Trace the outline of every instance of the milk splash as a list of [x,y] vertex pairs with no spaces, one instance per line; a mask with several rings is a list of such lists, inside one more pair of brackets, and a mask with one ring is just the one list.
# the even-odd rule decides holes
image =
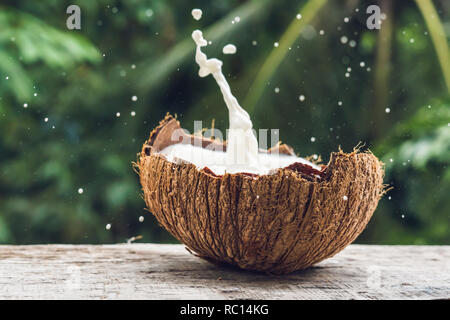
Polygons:
[[211,73],[218,85],[222,93],[226,105],[229,111],[229,127],[227,140],[226,161],[228,166],[248,168],[256,168],[258,165],[258,142],[253,131],[253,125],[249,115],[239,104],[236,98],[232,95],[230,87],[222,72],[222,61],[215,58],[208,59],[205,53],[202,52],[201,48],[207,45],[207,41],[203,37],[201,30],[196,30],[192,33],[192,37],[196,44],[196,53],[195,60],[200,67],[199,72],[199,77],[206,77]]
[[200,9],[193,9],[191,12],[192,15],[195,20],[200,20],[202,16],[202,10]]
[[235,54],[237,50],[236,46],[235,46],[232,44],[227,44],[227,45],[223,47],[223,53],[226,54]]

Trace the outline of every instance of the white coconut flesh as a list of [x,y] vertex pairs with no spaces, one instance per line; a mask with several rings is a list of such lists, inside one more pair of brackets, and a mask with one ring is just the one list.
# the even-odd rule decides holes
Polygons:
[[257,159],[257,165],[250,166],[243,163],[230,163],[226,152],[216,150],[212,150],[189,144],[183,144],[179,143],[168,146],[158,153],[162,155],[170,162],[179,163],[180,160],[194,164],[200,170],[206,167],[210,169],[215,175],[222,175],[226,173],[250,173],[259,175],[274,174],[277,169],[287,167],[295,163],[300,163],[308,165],[315,169],[320,171],[320,167],[305,159],[300,157],[281,154],[258,153]]

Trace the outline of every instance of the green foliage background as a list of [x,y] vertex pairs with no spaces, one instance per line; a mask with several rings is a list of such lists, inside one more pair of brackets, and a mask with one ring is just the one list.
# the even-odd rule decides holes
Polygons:
[[[439,17],[434,25],[427,25],[417,3],[430,0],[379,2],[387,16],[380,31],[367,29],[365,8],[374,1],[274,0],[246,1],[227,0],[215,1],[111,0],[45,1],[3,0],[0,5],[0,243],[22,244],[35,243],[101,243],[122,242],[133,236],[142,235],[145,242],[174,242],[170,235],[158,226],[152,215],[145,211],[137,177],[131,165],[150,131],[167,112],[177,113],[185,128],[193,130],[193,120],[202,120],[207,127],[215,117],[218,129],[228,128],[227,110],[213,79],[199,79],[190,35],[194,29],[201,28],[212,43],[205,51],[224,61],[224,69],[234,93],[251,113],[256,128],[280,128],[281,138],[301,155],[319,154],[326,163],[329,154],[340,146],[348,152],[361,141],[386,163],[386,183],[394,188],[383,198],[368,227],[358,241],[365,243],[394,244],[450,244],[450,188],[450,89],[443,76],[450,74],[449,60],[438,58],[437,51],[446,52],[450,35],[450,3],[445,0],[432,1]],[[82,30],[72,31],[66,29],[66,8],[71,4],[80,5],[82,12]],[[446,35],[436,47],[430,36],[442,24]],[[234,43],[239,51],[233,56],[222,56],[221,49],[226,43]],[[203,8],[204,15],[200,21],[193,20],[189,12],[195,7]],[[299,9],[305,22],[294,22]],[[239,23],[230,23],[236,15],[242,17]],[[349,39],[345,44],[340,41],[343,35]],[[350,77],[344,77],[350,67]]]

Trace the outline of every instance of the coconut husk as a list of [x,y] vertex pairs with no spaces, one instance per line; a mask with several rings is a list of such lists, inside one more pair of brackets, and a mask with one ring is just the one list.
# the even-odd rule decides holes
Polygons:
[[[296,163],[288,167],[279,169],[270,175],[259,175],[244,173],[217,175],[207,168],[200,169],[190,163],[182,161],[172,162],[157,152],[169,145],[181,141],[170,141],[171,132],[181,127],[179,122],[168,114],[151,133],[148,141],[144,144],[137,163],[144,198],[149,210],[162,226],[197,256],[212,262],[230,264],[245,269],[280,274],[287,273],[306,268],[336,254],[357,238],[367,225],[383,193],[383,165],[372,153],[355,150],[348,154],[341,151],[332,153],[328,164],[319,171],[307,165]],[[183,142],[201,139],[202,147],[219,141],[191,136]],[[285,145],[278,145],[276,151],[282,153],[293,154],[293,149]]]

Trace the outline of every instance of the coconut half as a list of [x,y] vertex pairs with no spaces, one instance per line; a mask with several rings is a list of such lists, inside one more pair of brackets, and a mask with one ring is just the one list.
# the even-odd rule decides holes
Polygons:
[[[174,144],[190,141],[204,148],[221,142],[196,136],[172,142],[173,131],[181,128],[179,122],[168,114],[151,133],[149,138],[143,146],[136,165],[140,177],[144,198],[149,210],[163,227],[186,246],[190,252],[211,262],[231,264],[244,269],[283,274],[306,268],[336,254],[356,239],[366,226],[384,192],[382,163],[371,153],[355,151],[348,154],[341,151],[332,153],[328,165],[319,167],[299,162],[295,162],[286,167],[273,170],[269,174],[237,173],[216,174],[208,167],[202,168],[181,159],[168,159],[162,150]],[[293,149],[285,144],[264,152],[270,153],[276,151],[287,156],[295,157]],[[226,148],[226,142],[221,146]]]

